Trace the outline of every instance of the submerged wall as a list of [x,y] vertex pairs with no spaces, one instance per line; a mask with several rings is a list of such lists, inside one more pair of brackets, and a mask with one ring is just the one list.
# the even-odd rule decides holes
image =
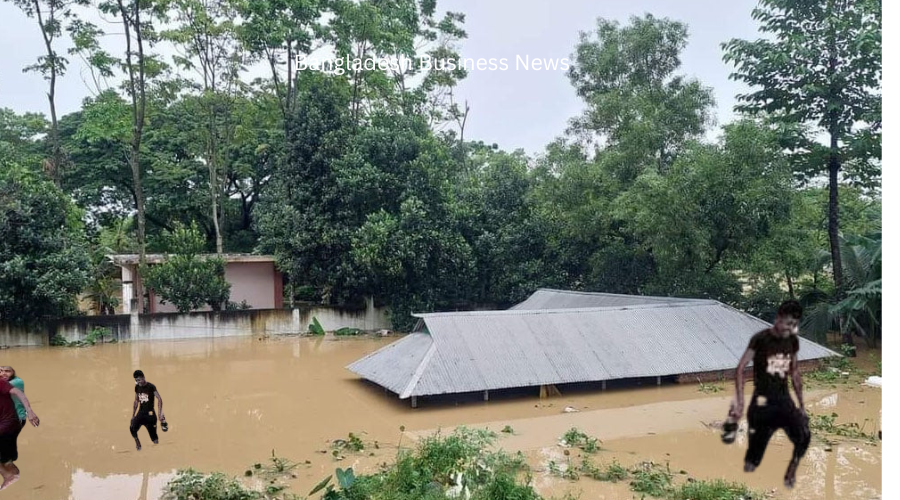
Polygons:
[[41,346],[48,345],[49,336],[42,330],[38,328],[30,328],[0,324],[0,347],[10,347]]
[[101,340],[131,341],[211,338],[259,335],[279,335],[308,333],[314,316],[326,330],[331,331],[346,327],[370,331],[391,328],[385,309],[377,309],[371,306],[361,310],[321,306],[280,309],[179,313],[159,313],[140,315],[83,316],[59,319],[40,329],[26,330],[22,328],[0,325],[0,346],[10,347],[48,345],[50,338],[57,334],[69,342],[84,340],[95,327],[107,328],[110,334]]

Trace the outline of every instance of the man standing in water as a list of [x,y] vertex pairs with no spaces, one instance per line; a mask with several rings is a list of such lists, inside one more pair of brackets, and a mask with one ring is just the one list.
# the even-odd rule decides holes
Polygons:
[[31,408],[30,403],[23,392],[9,384],[7,380],[0,378],[0,474],[3,478],[3,482],[0,486],[0,491],[4,490],[20,478],[20,471],[14,462],[18,459],[17,438],[23,428],[18,417],[13,399],[14,398],[21,402],[25,409],[27,418],[35,427],[39,426],[40,421]]
[[[753,365],[754,390],[747,413],[749,440],[744,467],[745,472],[753,472],[760,464],[771,436],[780,428],[784,430],[794,446],[793,455],[784,477],[784,485],[790,489],[795,485],[797,468],[809,445],[811,436],[802,393],[802,381],[797,358],[799,347],[798,328],[803,309],[797,301],[786,301],[779,307],[774,325],[754,335],[750,340],[749,345],[739,362],[736,372],[736,398],[730,409],[730,415],[735,421],[739,420],[743,412],[744,400],[744,369],[752,359]],[[787,385],[788,373],[797,397],[799,408],[791,398]]]
[[135,380],[135,397],[133,415],[131,420],[130,431],[135,441],[138,451],[141,451],[141,444],[139,439],[137,433],[141,426],[145,426],[153,443],[158,445],[158,437],[156,429],[157,418],[153,411],[153,403],[155,398],[159,401],[158,408],[159,417],[165,431],[166,426],[162,400],[154,384],[147,382],[143,373],[141,370],[136,370],[133,375]]

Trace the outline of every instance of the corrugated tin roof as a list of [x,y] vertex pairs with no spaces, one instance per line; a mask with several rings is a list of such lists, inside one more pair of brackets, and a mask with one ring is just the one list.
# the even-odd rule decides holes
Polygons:
[[[526,310],[426,314],[418,315],[429,333],[413,333],[349,365],[350,370],[397,393],[400,398],[554,384],[675,375],[686,373],[734,369],[751,336],[770,324],[715,301],[699,300],[685,303],[659,304],[580,309]],[[802,338],[799,359],[806,360],[831,356],[837,353]]]
[[585,292],[581,292],[547,289],[539,289],[524,301],[509,309],[516,310],[587,308],[625,306],[657,304],[667,304],[689,302],[702,302],[702,299],[688,299],[672,297],[664,297]]

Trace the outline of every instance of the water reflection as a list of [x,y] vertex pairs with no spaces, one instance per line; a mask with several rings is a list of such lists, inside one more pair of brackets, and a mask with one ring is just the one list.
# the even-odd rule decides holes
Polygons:
[[72,474],[69,500],[154,500],[160,498],[166,484],[174,477],[175,471],[167,473],[118,474],[96,475],[77,468]]

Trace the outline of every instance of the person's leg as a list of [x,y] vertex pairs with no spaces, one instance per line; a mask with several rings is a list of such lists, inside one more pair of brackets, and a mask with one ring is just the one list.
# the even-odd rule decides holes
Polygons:
[[141,450],[141,444],[139,439],[137,433],[141,426],[140,419],[140,415],[139,415],[132,419],[129,430],[135,441],[138,452]]
[[145,423],[147,429],[151,439],[154,444],[158,444],[157,423],[157,418],[154,414],[154,416],[148,417]]
[[785,474],[784,479],[784,483],[787,488],[793,488],[796,482],[796,472],[799,465],[800,461],[805,454],[809,446],[811,439],[811,435],[809,427],[808,418],[790,401],[783,409],[783,428],[794,446],[792,457]]
[[5,489],[18,480],[20,472],[18,468],[15,466],[14,461],[18,458],[15,435],[8,435],[0,436],[0,474],[4,481],[0,485],[0,490]]
[[744,472],[752,472],[760,465],[766,449],[775,429],[769,425],[770,413],[770,409],[766,405],[761,406],[757,404],[757,396],[754,395],[747,412],[748,428],[748,449],[745,456]]

